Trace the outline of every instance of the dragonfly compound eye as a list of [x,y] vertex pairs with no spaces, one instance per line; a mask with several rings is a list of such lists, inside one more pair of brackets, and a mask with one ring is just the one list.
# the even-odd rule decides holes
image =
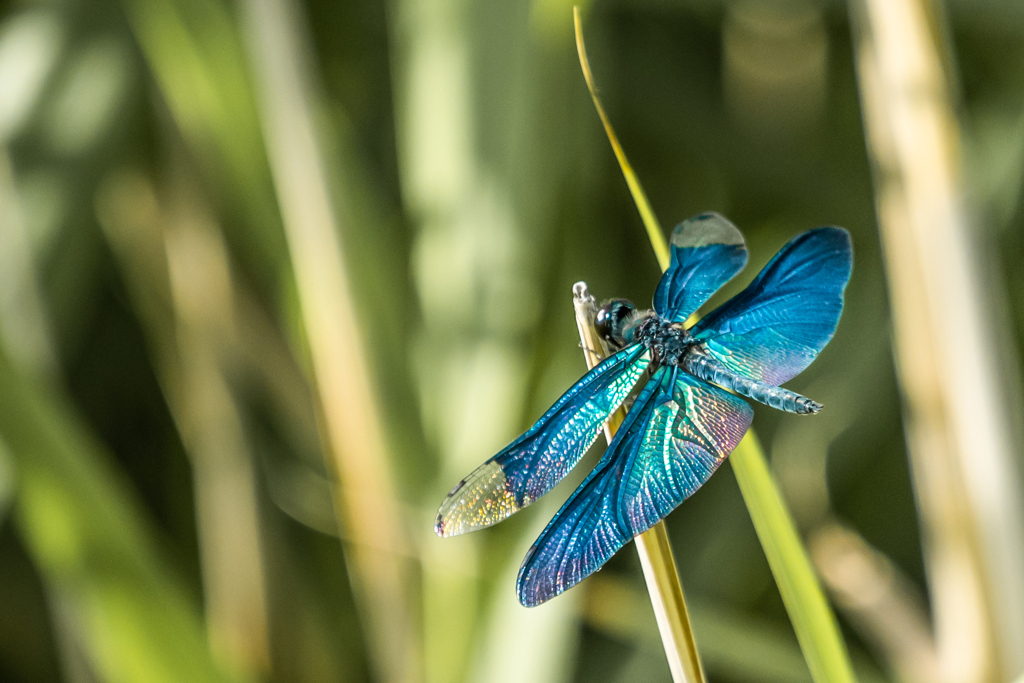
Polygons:
[[625,342],[623,335],[624,328],[630,317],[636,310],[635,306],[629,301],[624,299],[614,299],[604,303],[598,310],[595,320],[595,326],[599,334],[605,339],[612,342],[618,346],[623,346]]

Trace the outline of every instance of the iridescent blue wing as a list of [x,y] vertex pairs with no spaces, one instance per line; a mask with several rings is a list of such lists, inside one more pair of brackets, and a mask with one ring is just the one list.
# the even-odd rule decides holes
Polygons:
[[797,375],[810,364],[832,337],[843,309],[843,294],[852,269],[852,249],[849,235],[843,228],[825,227],[808,231],[797,236],[779,251],[745,290],[698,322],[691,331],[696,340],[703,342],[708,353],[720,363],[739,375],[777,386]]
[[675,322],[683,322],[746,265],[747,253],[742,235],[732,223],[717,213],[708,212],[686,220],[674,229],[671,239],[671,264],[659,283],[654,299],[654,309],[658,314]]
[[624,401],[649,364],[651,356],[642,345],[632,345],[609,357],[592,369],[560,398],[530,429],[495,456],[476,469],[450,492],[440,507],[435,525],[436,534],[443,537],[453,536],[493,525],[520,510],[545,494],[566,476],[593,443],[610,414]]
[[520,570],[517,586],[520,602],[526,606],[536,606],[578,583],[602,566],[621,547],[638,534],[650,528],[704,484],[742,438],[751,423],[753,411],[742,399],[680,371],[673,380],[673,370],[662,366],[643,389],[599,464],[561,509],[528,552]]
[[520,602],[527,607],[536,606],[561,593],[598,569],[631,537],[619,509],[619,489],[627,464],[639,450],[654,410],[663,396],[670,371],[663,367],[658,369],[642,390],[599,463],[550,522],[528,552],[520,569],[517,586]]

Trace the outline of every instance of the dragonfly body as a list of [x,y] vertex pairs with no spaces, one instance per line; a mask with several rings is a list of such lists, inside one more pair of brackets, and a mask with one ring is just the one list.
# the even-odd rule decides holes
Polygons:
[[812,414],[821,411],[821,404],[786,389],[748,378],[733,372],[708,356],[701,344],[681,324],[672,322],[651,311],[643,314],[624,329],[625,339],[633,340],[645,346],[651,353],[654,365],[665,365],[683,370],[700,379],[714,384],[777,409],[798,414]]
[[589,371],[526,432],[456,485],[441,505],[434,528],[440,537],[452,536],[495,524],[546,494],[579,462],[611,414],[635,394],[629,411],[599,463],[551,521],[524,558],[517,583],[519,599],[526,606],[538,605],[572,586],[601,567],[624,543],[651,527],[702,486],[735,447],[751,424],[754,412],[742,396],[791,413],[814,414],[822,405],[780,386],[808,366],[833,336],[843,305],[843,294],[853,265],[849,235],[839,227],[816,228],[799,235],[786,244],[742,292],[689,327],[685,323],[708,298],[742,269],[748,258],[742,235],[729,221],[715,213],[705,213],[679,224],[671,238],[671,262],[654,295],[654,311],[639,312],[626,300],[610,300],[599,310],[595,323],[604,338],[618,350]]
[[691,374],[703,380],[733,391],[741,395],[777,409],[797,414],[813,414],[821,411],[821,404],[801,395],[781,387],[774,386],[732,373],[726,368],[698,350],[692,348],[681,360],[681,365]]

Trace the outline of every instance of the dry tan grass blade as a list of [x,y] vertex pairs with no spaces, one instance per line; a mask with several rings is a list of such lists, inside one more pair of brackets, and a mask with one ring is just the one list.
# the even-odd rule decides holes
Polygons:
[[920,513],[942,681],[965,683],[1006,680],[1024,669],[1024,618],[1018,609],[1024,598],[1021,502],[1008,422],[1002,410],[1003,384],[996,358],[999,345],[985,295],[980,263],[975,260],[960,168],[959,127],[944,69],[935,4],[918,0],[858,0],[853,6],[853,23],[857,31],[857,69],[869,152],[875,169],[876,203],[893,313],[895,354],[904,403],[907,440]]

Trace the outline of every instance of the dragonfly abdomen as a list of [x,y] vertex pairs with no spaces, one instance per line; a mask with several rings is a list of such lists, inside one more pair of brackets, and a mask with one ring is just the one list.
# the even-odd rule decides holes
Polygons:
[[682,368],[697,377],[779,410],[799,414],[811,414],[819,412],[823,408],[821,404],[794,392],[735,374],[719,363],[696,350],[691,349],[683,357],[680,364]]

